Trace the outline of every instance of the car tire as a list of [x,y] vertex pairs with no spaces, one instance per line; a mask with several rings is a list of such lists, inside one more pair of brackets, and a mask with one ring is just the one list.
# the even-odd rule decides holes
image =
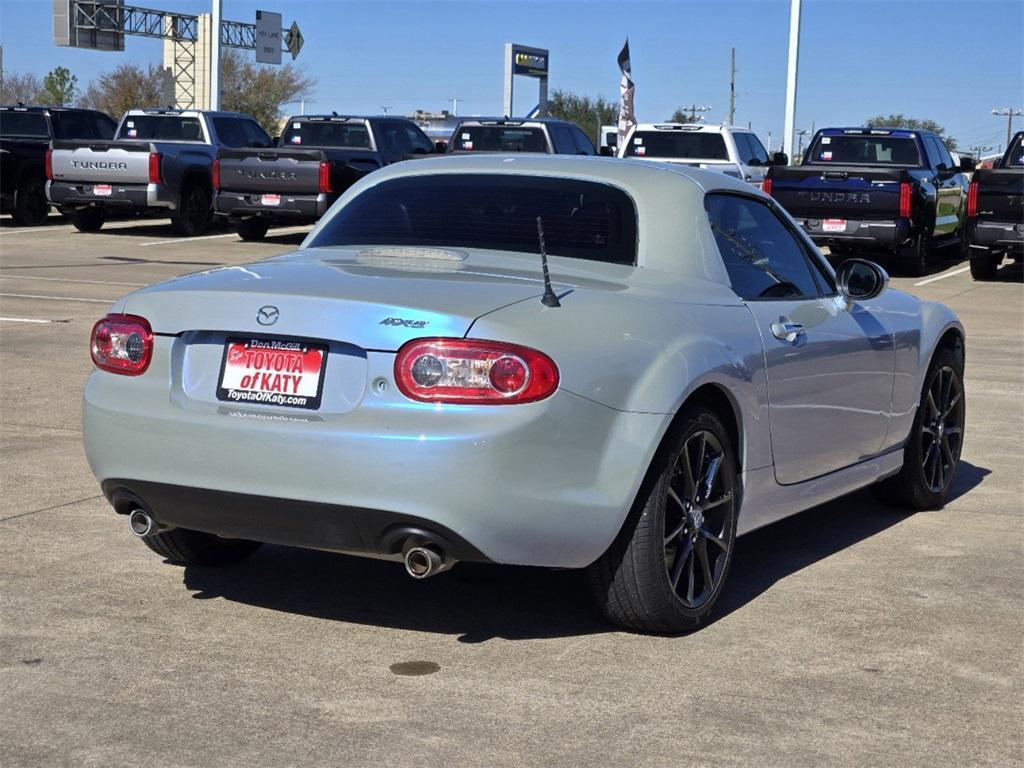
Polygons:
[[46,223],[49,215],[50,205],[46,197],[44,182],[38,178],[33,177],[23,179],[18,186],[15,193],[15,203],[12,213],[13,222],[20,226],[40,226]]
[[199,183],[193,182],[188,184],[183,188],[178,208],[172,215],[172,228],[178,234],[188,237],[200,236],[206,232],[212,220],[211,200],[210,195],[204,186]]
[[245,559],[262,546],[260,542],[238,539],[225,539],[212,534],[188,529],[176,528],[145,537],[141,540],[154,552],[175,564],[186,565],[219,566],[232,565]]
[[[685,411],[671,438],[671,450],[661,454],[652,471],[657,473],[646,481],[630,516],[608,551],[588,569],[588,578],[599,607],[610,621],[632,630],[673,634],[698,627],[712,611],[727,577],[735,545],[738,495],[737,469],[734,451],[726,429],[715,412],[699,407]],[[710,491],[704,490],[710,477]]]
[[978,250],[970,255],[970,272],[973,279],[979,281],[983,281],[990,280],[994,278],[1001,260],[1001,255],[997,255],[986,249],[985,251]]
[[911,431],[904,449],[903,467],[897,474],[870,487],[877,499],[890,505],[916,510],[939,509],[946,503],[952,490],[962,449],[966,414],[966,401],[963,384],[963,357],[959,350],[943,348],[936,352],[929,367]]
[[84,208],[73,211],[70,215],[72,223],[76,229],[82,232],[91,233],[100,231],[104,224],[106,219],[105,214],[102,210],[95,208]]
[[901,270],[907,275],[913,277],[919,277],[927,274],[929,263],[928,243],[923,235],[918,235],[910,244],[899,249],[897,256]]
[[243,241],[255,241],[262,240],[265,236],[269,228],[269,221],[262,217],[251,217],[253,218],[243,219],[233,223],[233,227]]

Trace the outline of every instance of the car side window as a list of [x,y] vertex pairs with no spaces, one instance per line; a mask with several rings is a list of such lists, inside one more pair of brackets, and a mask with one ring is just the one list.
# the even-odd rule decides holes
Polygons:
[[428,154],[434,151],[434,148],[428,137],[417,127],[412,125],[404,125],[407,141],[411,149],[408,151],[418,154]]
[[947,170],[953,170],[956,166],[944,142],[939,137],[930,137],[934,145],[939,158],[939,162],[944,165]]
[[733,134],[737,141],[744,163],[750,165],[769,165],[769,159],[767,152],[755,134],[749,133]]
[[942,163],[942,158],[935,141],[932,136],[922,136],[921,140],[930,165],[933,169],[937,169]]
[[267,148],[271,147],[273,143],[270,137],[259,124],[252,120],[248,119],[243,119],[241,123],[248,147],[263,148]]
[[230,148],[241,148],[247,146],[245,132],[240,123],[243,122],[232,118],[218,117],[213,119],[214,128],[221,144]]
[[734,194],[711,193],[705,196],[705,206],[711,228],[734,291],[744,300],[811,298],[820,295],[819,285],[813,274],[804,245],[769,205],[756,199]]
[[575,143],[571,133],[566,126],[558,124],[551,124],[549,128],[555,154],[576,154]]
[[590,156],[598,154],[590,138],[579,128],[574,125],[571,130],[576,142],[577,153]]

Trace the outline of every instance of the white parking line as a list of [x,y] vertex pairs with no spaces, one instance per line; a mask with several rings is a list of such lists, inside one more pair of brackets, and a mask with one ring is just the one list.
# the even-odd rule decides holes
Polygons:
[[966,266],[953,271],[941,274],[913,284],[915,287],[924,285],[969,271],[970,266]]
[[3,227],[0,231],[0,235],[13,235],[25,233],[46,231],[47,232],[63,232],[72,229],[74,225],[55,225],[36,227]]
[[112,299],[94,299],[66,297],[44,295],[24,294],[10,293],[0,293],[0,297],[24,298],[46,300],[89,303],[98,303],[111,304],[116,300]]
[[36,324],[47,324],[54,321],[43,319],[15,318],[13,317],[0,317],[0,321],[5,322],[25,323]]
[[[173,245],[205,240],[233,237],[240,239],[237,233],[232,232],[227,234],[168,239],[143,243],[140,244],[141,247],[147,247],[161,245]],[[269,230],[268,236],[306,231],[312,227],[298,226],[285,228]]]
[[0,272],[0,279],[15,279],[26,280],[47,281],[67,283],[74,283],[118,286],[143,287],[150,285],[147,283],[121,282],[113,282],[81,279],[61,278],[34,276],[10,275]]

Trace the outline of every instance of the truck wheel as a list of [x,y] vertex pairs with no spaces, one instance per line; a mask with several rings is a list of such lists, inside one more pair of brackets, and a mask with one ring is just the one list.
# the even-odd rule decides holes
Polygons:
[[88,233],[97,232],[101,229],[105,221],[105,216],[104,212],[96,208],[84,208],[74,211],[71,215],[71,219],[72,223],[79,231]]
[[910,245],[902,247],[898,253],[898,258],[901,268],[908,276],[919,277],[926,274],[929,264],[927,242],[923,235],[918,235]]
[[738,489],[735,455],[725,427],[714,412],[698,407],[684,412],[674,447],[644,498],[637,501],[643,507],[634,509],[615,542],[589,569],[588,575],[596,600],[606,616],[615,623],[633,630],[673,633],[695,628],[711,613],[726,580],[733,555],[736,533]]
[[183,188],[178,208],[172,216],[172,226],[175,232],[188,237],[199,236],[206,231],[210,223],[212,215],[210,195],[202,185],[197,183],[190,183]]
[[15,194],[15,204],[12,216],[14,223],[20,226],[39,226],[46,223],[50,207],[45,194],[45,183],[39,178],[25,178],[19,184]]
[[188,529],[176,528],[141,539],[150,549],[173,563],[185,565],[219,566],[235,564],[248,557],[261,546],[260,542],[238,539],[225,539],[215,535]]
[[247,241],[253,241],[262,240],[265,236],[269,227],[269,221],[262,217],[254,217],[233,222],[234,228],[242,240]]
[[973,279],[981,281],[986,280],[990,280],[994,278],[1001,260],[1001,255],[994,254],[987,249],[983,251],[975,250],[970,257],[970,272]]

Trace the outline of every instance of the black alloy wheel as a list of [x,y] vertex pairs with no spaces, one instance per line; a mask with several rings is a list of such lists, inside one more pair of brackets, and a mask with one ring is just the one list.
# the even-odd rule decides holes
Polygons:
[[963,440],[964,406],[962,385],[959,377],[950,365],[945,365],[931,372],[930,379],[926,385],[919,437],[923,459],[921,465],[926,487],[934,494],[943,495],[952,481],[961,452]]

